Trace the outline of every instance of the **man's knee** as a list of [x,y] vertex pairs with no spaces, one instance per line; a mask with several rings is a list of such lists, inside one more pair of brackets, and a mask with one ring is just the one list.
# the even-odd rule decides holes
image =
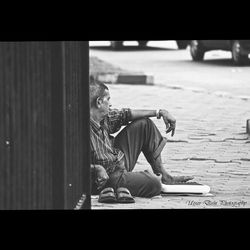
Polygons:
[[134,126],[144,127],[149,126],[153,126],[155,125],[151,119],[149,118],[142,118],[135,120],[130,124]]

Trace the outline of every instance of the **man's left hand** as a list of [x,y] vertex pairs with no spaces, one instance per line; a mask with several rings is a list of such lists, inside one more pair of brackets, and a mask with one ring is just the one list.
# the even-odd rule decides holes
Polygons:
[[176,124],[176,119],[166,110],[161,109],[159,113],[162,118],[163,116],[163,119],[166,125],[166,133],[168,133],[172,131],[171,137],[172,136],[173,136],[175,132]]

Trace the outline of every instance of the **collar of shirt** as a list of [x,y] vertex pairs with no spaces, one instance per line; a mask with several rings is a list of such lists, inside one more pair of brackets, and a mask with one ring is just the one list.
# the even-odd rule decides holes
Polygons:
[[100,124],[96,122],[96,121],[91,118],[90,119],[90,124],[93,129],[95,132],[99,132],[99,131],[104,129],[105,127],[105,121],[108,116],[107,114],[102,121],[101,120]]
[[90,119],[90,124],[93,129],[95,132],[99,132],[101,129],[101,128],[100,124],[99,124],[91,118]]
[[100,133],[100,132],[102,129],[100,125],[101,124],[99,124],[91,118],[90,119],[90,125],[91,127],[95,133]]

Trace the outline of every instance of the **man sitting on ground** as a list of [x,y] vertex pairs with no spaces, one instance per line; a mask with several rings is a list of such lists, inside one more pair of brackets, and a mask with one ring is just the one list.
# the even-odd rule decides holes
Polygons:
[[[166,133],[172,132],[172,137],[175,132],[176,122],[175,118],[167,111],[163,109],[157,110],[137,110],[126,108],[120,110],[111,108],[109,88],[104,84],[94,81],[90,83],[90,136],[91,158],[92,186],[92,193],[96,194],[106,187],[111,187],[115,189],[122,187],[127,188],[133,196],[142,197],[151,197],[161,194],[161,182],[164,184],[172,184],[178,182],[186,182],[194,178],[186,176],[173,177],[167,173],[162,163],[161,153],[166,143],[166,138],[163,137],[156,126],[149,117],[156,117],[159,119],[162,117],[167,129]],[[151,166],[154,174],[147,171],[133,172],[134,167],[141,152],[143,153],[148,162]],[[121,126],[125,126],[116,137],[110,135],[119,131]]]

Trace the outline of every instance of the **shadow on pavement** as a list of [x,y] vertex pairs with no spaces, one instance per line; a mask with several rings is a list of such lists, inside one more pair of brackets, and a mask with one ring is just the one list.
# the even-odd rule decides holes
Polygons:
[[157,51],[161,50],[174,51],[179,49],[168,48],[154,47],[148,46],[144,47],[134,46],[125,46],[120,49],[114,50],[109,46],[90,46],[90,49],[98,50],[115,51],[120,52],[127,51],[125,52],[132,51],[150,51],[154,50]]
[[[250,65],[250,60],[247,64],[239,66],[234,64],[234,63],[231,58],[230,60],[229,58],[227,59],[209,59],[198,62],[196,62],[191,59],[190,58],[190,63],[197,65],[210,66],[214,66],[219,67],[217,66],[226,67],[249,67]],[[188,62],[188,60],[185,60],[185,62]]]

